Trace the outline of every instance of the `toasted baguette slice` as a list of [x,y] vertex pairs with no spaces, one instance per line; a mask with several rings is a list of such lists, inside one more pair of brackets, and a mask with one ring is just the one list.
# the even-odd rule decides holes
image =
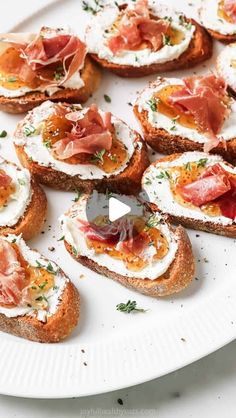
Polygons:
[[[98,87],[100,83],[101,75],[100,71],[96,64],[87,56],[85,60],[84,66],[81,72],[81,77],[85,85],[79,89],[64,88],[56,92],[50,96],[50,100],[54,102],[82,103],[86,102],[93,93]],[[17,97],[8,97],[0,96],[0,110],[6,112],[16,114],[24,113],[30,110],[44,102],[48,100],[49,97],[45,93],[32,91],[28,93],[23,96]]]
[[[175,229],[166,223],[163,218],[146,210],[138,200],[132,197],[117,195],[112,195],[115,199],[119,199],[132,207],[131,214],[124,220],[127,229],[130,224],[130,219],[135,219],[135,215],[142,216],[144,220],[148,219],[152,221],[148,228],[154,230],[159,229],[162,238],[168,239],[168,248],[162,260],[164,266],[159,266],[157,261],[152,260],[148,267],[148,270],[142,269],[135,271],[128,270],[124,262],[118,259],[118,263],[115,267],[114,260],[117,263],[117,256],[113,257],[106,253],[107,260],[104,258],[100,259],[100,249],[97,255],[91,256],[91,251],[86,256],[86,232],[82,232],[83,238],[78,228],[78,244],[80,248],[74,243],[67,226],[70,224],[70,231],[77,227],[81,218],[83,219],[82,225],[85,226],[84,207],[86,203],[86,213],[89,217],[89,211],[88,196],[84,196],[73,206],[69,212],[60,218],[65,239],[64,243],[67,250],[75,259],[85,266],[96,272],[112,279],[131,289],[152,297],[160,297],[169,295],[179,292],[189,285],[193,277],[194,271],[194,259],[191,244],[185,230],[181,226]],[[96,216],[99,216],[100,212],[99,208],[104,212],[103,200],[108,198],[98,195],[96,206]],[[137,256],[133,256],[129,253],[133,263],[137,262]],[[113,234],[117,224],[114,221],[111,225]],[[122,242],[117,244],[113,244],[117,250]],[[138,259],[145,259],[145,255],[141,254]],[[136,212],[135,205],[139,206],[139,212]],[[88,223],[87,232],[93,223],[91,219],[90,227]],[[129,238],[131,231],[126,229]],[[148,258],[152,259],[153,255],[148,254]],[[131,199],[139,203],[130,203]],[[157,225],[153,220],[158,218]],[[143,229],[140,234],[147,233]],[[76,210],[78,214],[77,218],[75,216]],[[70,218],[72,211],[74,217]],[[73,220],[77,219],[77,225]],[[149,247],[154,244],[150,242]],[[143,215],[140,215],[140,210]],[[101,255],[104,256],[105,252]]]
[[207,30],[212,37],[217,40],[225,44],[228,44],[236,41],[236,34],[230,35],[226,35],[219,32],[214,31],[209,29],[207,29]]
[[[121,18],[122,14],[126,8],[139,15],[139,7],[137,4],[137,12],[135,3],[128,6],[126,4],[122,5],[118,8],[113,5],[107,5],[96,15],[87,29],[86,34],[86,40],[89,50],[93,59],[103,67],[123,77],[142,77],[154,73],[163,72],[192,67],[211,57],[212,53],[212,42],[211,38],[205,29],[192,19],[188,19],[183,15],[162,3],[150,1],[148,6],[151,19],[155,20],[162,19],[168,19],[170,28],[175,32],[183,32],[184,42],[181,46],[181,40],[178,44],[178,51],[174,40],[172,45],[166,44],[156,51],[150,50],[150,46],[142,42],[141,51],[136,48],[133,52],[133,60],[130,49],[126,55],[126,49],[113,54],[107,45],[110,38],[120,33],[114,32],[114,28]],[[172,31],[168,37],[171,44],[172,38]],[[114,20],[112,25],[111,16]],[[111,29],[111,35],[108,34]],[[166,51],[162,50],[166,47]]]
[[[153,210],[161,211],[162,215],[168,215],[168,219],[174,223],[183,225],[185,227],[209,232],[233,238],[236,238],[236,221],[221,215],[209,215],[196,206],[189,204],[184,206],[176,201],[170,189],[171,172],[167,171],[173,166],[185,167],[187,177],[191,174],[191,167],[188,163],[197,163],[203,172],[208,167],[215,164],[222,164],[224,168],[236,176],[236,171],[234,167],[223,160],[221,156],[217,155],[213,155],[201,152],[188,152],[181,154],[179,153],[164,157],[151,164],[144,174],[142,181],[142,188],[145,193],[144,195]],[[155,189],[155,195],[153,192]]]
[[[143,133],[143,137],[147,144],[156,151],[165,154],[170,154],[188,151],[204,151],[204,145],[209,139],[201,134],[202,142],[198,142],[198,139],[193,140],[179,134],[176,128],[178,124],[173,125],[173,120],[169,117],[171,129],[163,129],[162,122],[154,124],[150,123],[148,116],[147,103],[152,98],[156,88],[167,83],[174,83],[174,80],[181,81],[181,79],[159,78],[143,91],[138,98],[133,108],[134,113],[141,126]],[[219,142],[217,146],[213,148],[210,152],[221,155],[225,160],[233,164],[236,162],[236,137],[225,141]],[[233,99],[231,99],[232,103],[232,115],[235,115],[235,104]],[[234,117],[232,117],[232,126],[233,122]]]
[[230,16],[227,17],[227,11],[225,14],[224,8],[224,3],[217,0],[201,0],[202,5],[199,10],[199,16],[201,23],[206,29],[213,38],[223,43],[230,43],[236,41],[236,27],[235,22],[231,21],[230,23]]
[[[34,157],[27,154],[27,145],[31,139],[31,136],[24,139],[24,145],[21,145],[22,133],[26,124],[31,123],[39,107],[31,113],[19,124],[15,134],[15,147],[17,155],[23,166],[29,169],[39,182],[54,188],[62,190],[71,190],[73,191],[78,189],[89,192],[95,188],[100,191],[105,191],[107,189],[111,191],[125,193],[136,193],[140,190],[142,174],[149,164],[149,160],[146,146],[143,142],[139,134],[127,126],[124,122],[113,116],[113,121],[115,124],[118,133],[118,126],[129,135],[129,147],[133,148],[130,152],[130,157],[123,169],[115,174],[109,174],[106,178],[105,174],[101,179],[101,176],[91,175],[91,167],[96,167],[87,163],[88,180],[80,175],[82,174],[69,174],[71,167],[75,168],[75,164],[64,163],[67,169],[57,169],[58,166],[54,166],[46,165],[45,161],[42,163],[38,162]],[[85,167],[85,164],[77,164],[78,171]],[[49,102],[43,106],[52,106],[53,113],[53,104]],[[42,146],[42,140],[40,140],[40,146]],[[51,154],[49,148],[47,153]],[[56,165],[58,160],[54,159]],[[123,141],[122,137],[118,138]],[[47,148],[43,145],[44,150]]]
[[11,182],[9,186],[9,193],[7,187],[1,187],[1,198],[4,192],[5,193],[9,194],[5,203],[2,201],[1,215],[0,234],[5,235],[13,233],[17,235],[22,234],[23,238],[27,240],[38,234],[41,229],[46,217],[47,201],[45,193],[30,174],[28,170],[24,170],[13,163],[4,160],[0,160],[0,169],[10,176]]
[[[0,307],[0,331],[6,332],[29,340],[45,343],[52,343],[61,341],[69,335],[78,323],[80,307],[80,300],[78,291],[72,283],[58,266],[54,262],[50,262],[50,272],[53,268],[55,280],[61,280],[54,283],[59,283],[58,288],[48,290],[41,290],[42,297],[47,299],[47,292],[51,292],[50,297],[48,301],[52,299],[52,293],[57,297],[57,304],[54,309],[49,302],[49,308],[41,308],[38,306],[36,311],[32,301],[32,308],[29,307],[29,303],[21,307]],[[10,235],[5,238],[8,242],[14,242],[13,246],[14,250],[20,253],[20,256],[27,260],[31,268],[46,268],[49,261],[35,251],[29,249],[26,245],[21,237],[14,235]],[[30,280],[35,290],[36,286],[39,275],[35,276],[31,272]],[[8,277],[9,282],[8,284],[11,289],[10,278]],[[37,266],[36,260],[41,264]],[[43,289],[44,282],[40,288]],[[46,302],[37,302],[41,304]]]

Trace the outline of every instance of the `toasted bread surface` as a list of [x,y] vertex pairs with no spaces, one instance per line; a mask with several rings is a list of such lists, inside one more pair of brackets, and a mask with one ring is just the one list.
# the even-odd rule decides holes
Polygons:
[[154,64],[137,67],[126,65],[120,65],[112,63],[106,60],[100,58],[95,54],[91,54],[91,57],[104,68],[109,70],[120,76],[125,77],[142,77],[154,73],[171,71],[186,68],[190,68],[208,59],[212,56],[212,40],[210,36],[206,30],[193,19],[186,19],[186,21],[193,24],[196,28],[194,36],[187,50],[177,59],[160,64]]
[[[203,151],[204,144],[199,143],[177,135],[172,135],[164,129],[158,129],[154,127],[149,123],[148,118],[147,111],[144,110],[140,113],[136,104],[133,108],[135,115],[140,123],[143,131],[143,137],[147,144],[156,151],[165,154],[182,153],[186,151]],[[211,150],[211,153],[218,154],[222,156],[225,160],[235,165],[236,159],[236,137],[234,139],[219,143],[215,148]]]
[[65,246],[68,252],[78,261],[85,266],[96,272],[112,279],[118,282],[126,287],[152,297],[158,297],[167,296],[179,292],[189,285],[193,277],[195,269],[195,264],[190,241],[186,232],[180,225],[175,231],[175,235],[178,241],[178,249],[174,260],[165,274],[155,280],[126,277],[112,271],[105,267],[101,266],[92,260],[84,256],[75,255],[71,246],[65,240]]
[[38,181],[51,187],[62,190],[77,190],[79,189],[86,192],[90,192],[95,188],[101,192],[105,192],[107,189],[114,192],[118,192],[126,194],[132,194],[136,193],[140,190],[142,174],[149,164],[148,154],[146,145],[142,141],[139,135],[137,133],[137,141],[141,143],[141,147],[137,146],[131,159],[127,167],[120,174],[101,179],[87,180],[82,180],[78,175],[72,176],[49,167],[42,166],[37,163],[30,160],[24,150],[24,147],[15,145],[17,155],[21,163],[24,167],[28,168]]
[[10,98],[2,96],[0,96],[0,110],[6,112],[15,114],[27,112],[45,101],[49,99],[54,102],[82,103],[88,100],[91,95],[98,87],[100,83],[101,75],[100,71],[96,64],[87,56],[85,60],[85,65],[81,72],[81,77],[84,82],[84,86],[79,89],[69,89],[67,88],[58,90],[58,91],[49,97],[49,96],[44,93],[40,92],[29,92],[23,96]]
[[18,235],[22,234],[22,236],[26,241],[38,234],[41,229],[46,217],[47,203],[47,199],[44,190],[38,185],[34,179],[31,180],[32,193],[32,197],[30,202],[23,215],[16,224],[10,227],[0,227],[0,234],[3,235],[14,234]]
[[0,331],[6,332],[32,341],[47,343],[53,343],[65,339],[72,331],[78,322],[80,309],[80,300],[78,291],[71,282],[68,281],[63,292],[61,302],[55,314],[48,318],[47,322],[42,322],[35,318],[28,316],[21,316],[9,318],[2,314],[0,314]]
[[223,34],[219,32],[214,31],[210,29],[207,29],[207,30],[212,37],[217,40],[223,43],[227,43],[225,44],[231,43],[236,41],[236,34],[228,35]]
[[[175,224],[179,225],[179,224],[185,227],[193,229],[200,230],[216,234],[233,238],[236,238],[236,223],[229,225],[224,225],[220,223],[217,223],[195,219],[187,217],[183,217],[177,216],[167,213],[165,213],[168,217],[169,220]],[[164,162],[173,161],[181,156],[181,153],[176,153],[169,156],[164,157],[151,164],[155,166],[159,163]],[[150,206],[153,211],[160,211],[157,205],[151,203]],[[156,190],[158,196],[158,184]]]

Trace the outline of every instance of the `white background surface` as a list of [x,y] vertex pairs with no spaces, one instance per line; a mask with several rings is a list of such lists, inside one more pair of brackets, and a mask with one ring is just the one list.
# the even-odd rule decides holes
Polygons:
[[[236,343],[232,343],[226,347],[198,362],[158,380],[135,387],[103,395],[86,398],[50,401],[46,400],[27,400],[0,396],[0,416],[5,418],[12,417],[22,418],[35,417],[55,417],[118,416],[130,416],[141,417],[145,416],[165,418],[174,417],[178,418],[206,416],[217,418],[225,415],[230,418],[235,416],[236,409],[235,394],[236,373],[235,350]],[[0,6],[0,19],[1,31],[18,21],[32,11],[50,2],[49,0],[9,0]],[[119,405],[117,401],[120,397],[123,401],[123,406]]]

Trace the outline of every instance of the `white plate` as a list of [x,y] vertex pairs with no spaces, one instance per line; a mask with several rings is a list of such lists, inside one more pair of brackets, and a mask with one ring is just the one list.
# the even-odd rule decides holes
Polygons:
[[[165,374],[184,366],[215,350],[233,340],[236,334],[236,312],[235,308],[236,290],[235,274],[236,270],[235,240],[225,238],[195,231],[189,231],[192,242],[197,265],[196,278],[188,289],[176,296],[157,300],[135,293],[108,279],[94,273],[73,261],[64,249],[62,242],[56,242],[61,235],[57,219],[71,204],[73,193],[59,192],[46,188],[49,206],[47,223],[43,233],[29,243],[59,264],[80,290],[82,303],[80,324],[72,336],[63,343],[52,345],[33,343],[0,332],[0,393],[28,397],[67,397],[89,395],[114,390],[146,381]],[[138,128],[129,103],[135,98],[137,90],[141,90],[154,76],[136,80],[125,80],[104,72],[102,84],[99,90],[92,99],[106,110],[111,110],[134,127]],[[16,27],[20,31],[36,30],[43,24],[60,26],[70,23],[81,35],[91,15],[82,11],[78,0],[59,1]],[[10,137],[16,123],[21,117],[0,113],[0,128],[9,131],[9,137],[0,141],[2,156],[17,161]],[[116,305],[129,299],[136,300],[139,306],[149,310],[145,313],[127,315],[116,311]],[[206,67],[206,63],[195,70],[171,74],[174,76],[203,72]],[[184,3],[183,10],[193,15],[193,8]],[[112,99],[111,104],[107,104],[103,97],[107,93]],[[47,249],[51,246],[57,247],[53,253]],[[215,45],[215,49],[220,49],[220,45]],[[208,69],[212,68],[207,62]]]

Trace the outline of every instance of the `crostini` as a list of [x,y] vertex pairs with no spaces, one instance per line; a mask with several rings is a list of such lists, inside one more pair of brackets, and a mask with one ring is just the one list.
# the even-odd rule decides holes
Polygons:
[[201,0],[201,6],[199,10],[199,16],[201,24],[206,28],[211,36],[216,39],[224,43],[228,43],[236,41],[236,9],[234,0]]
[[218,75],[224,79],[227,85],[230,92],[234,95],[236,95],[236,43],[232,43],[224,47],[220,54],[218,55],[216,63],[216,67]]
[[[66,249],[76,260],[87,267],[116,281],[129,288],[152,297],[164,296],[179,292],[189,285],[194,273],[194,260],[190,241],[185,231],[181,226],[175,229],[165,222],[161,216],[148,210],[133,196],[128,197],[114,194],[100,194],[94,192],[90,195],[82,195],[78,201],[60,219]],[[109,219],[107,208],[111,197],[124,200],[132,209],[131,213],[111,223]],[[88,218],[89,206],[94,207],[96,204],[96,214],[93,220]]]
[[46,196],[42,188],[38,185],[33,177],[31,177],[30,172],[26,169],[21,168],[13,163],[7,161],[0,157],[0,234],[5,235],[10,233],[21,234],[27,240],[38,234],[45,220],[46,215],[47,201]]
[[221,155],[228,161],[233,163],[236,159],[236,102],[227,91],[227,85],[223,79],[212,75],[188,77],[184,79],[170,78],[159,78],[142,91],[134,106],[134,112],[142,127],[144,139],[155,150],[165,154],[170,154],[178,152],[193,151],[203,151],[207,152],[211,151]]
[[142,181],[142,186],[145,193],[145,197],[151,205],[153,209],[159,210],[163,214],[168,215],[173,222],[182,224],[184,226],[230,237],[236,238],[236,169],[228,163],[224,162],[221,156],[194,151],[181,154],[175,154],[162,158],[151,164],[144,174]]
[[43,26],[38,34],[25,33],[11,33],[4,35],[0,35],[0,110],[12,113],[22,113],[27,111],[47,100],[49,96],[52,101],[66,101],[71,103],[78,102],[76,103],[85,102],[99,85],[100,77],[100,71],[87,55],[87,50],[86,46],[77,36],[65,29],[55,29]]
[[191,67],[211,57],[212,53],[212,42],[208,32],[195,21],[186,17],[165,5],[153,0],[136,0],[138,1],[120,6],[113,4],[106,5],[93,18],[86,31],[86,43],[93,59],[103,67],[123,77],[141,77],[149,74]]
[[0,330],[29,340],[47,343],[57,342],[67,337],[72,331],[77,324],[79,316],[79,308],[80,304],[78,291],[58,266],[41,255],[36,251],[29,248],[21,237],[12,234],[5,237],[0,237],[0,262],[1,266],[0,285]]
[[135,193],[140,190],[142,174],[149,164],[146,146],[137,132],[128,127],[124,122],[107,112],[103,112],[93,105],[88,108],[82,109],[80,105],[56,104],[48,100],[40,106],[32,110],[18,125],[14,138],[17,155],[23,166],[29,169],[38,181],[52,187],[63,190],[75,190],[79,189],[89,191],[95,188],[102,191],[108,190],[126,193]]

